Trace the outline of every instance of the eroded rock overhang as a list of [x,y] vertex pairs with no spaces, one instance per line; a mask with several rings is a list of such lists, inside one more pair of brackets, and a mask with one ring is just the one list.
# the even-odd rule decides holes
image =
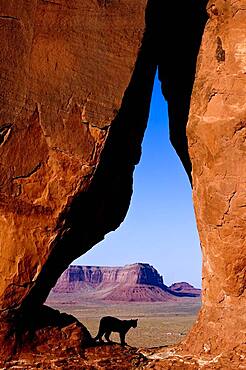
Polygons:
[[[236,304],[242,311],[245,288],[245,257],[242,244],[243,232],[239,207],[243,195],[241,178],[232,171],[232,158],[239,163],[240,173],[246,173],[243,164],[243,136],[245,125],[245,111],[230,102],[227,113],[228,101],[221,92],[218,102],[218,88],[213,87],[214,81],[226,79],[234,92],[235,100],[244,90],[241,84],[244,67],[242,35],[244,31],[242,26],[243,2],[224,1],[179,1],[172,4],[159,0],[122,1],[116,0],[52,1],[29,1],[24,4],[14,1],[0,5],[1,38],[5,43],[2,53],[0,145],[0,177],[1,195],[0,234],[1,266],[0,301],[3,321],[1,334],[13,325],[9,317],[24,316],[42,304],[59,276],[74,259],[88,250],[123,221],[129,206],[132,190],[132,174],[141,154],[141,144],[147,122],[154,77],[158,65],[163,93],[168,102],[170,130],[170,138],[193,184],[196,213],[204,256],[204,291],[203,308],[194,333],[204,333],[197,342],[196,350],[200,352],[209,335],[215,344],[213,350],[220,346],[214,317],[222,328],[228,327],[222,317],[226,311],[236,319]],[[222,121],[226,124],[227,120],[222,114],[222,105],[229,117],[232,109],[234,116],[232,126],[239,140],[231,146],[230,159],[226,155],[215,161],[220,150],[225,154],[223,140],[231,143],[235,141],[220,125]],[[230,230],[235,237],[233,250],[237,263],[233,264],[225,247]],[[207,104],[211,101],[218,103],[210,105],[214,113],[207,116]],[[214,322],[212,337],[206,328],[209,321]],[[243,334],[237,335],[234,329],[234,335],[241,344]],[[206,4],[210,15],[204,32],[207,19]],[[216,307],[215,317],[209,307]],[[217,117],[211,127],[211,116]],[[193,341],[191,332],[187,345]],[[187,121],[189,144],[186,134]],[[233,44],[240,45],[234,51]],[[230,63],[233,59],[233,74]],[[220,91],[227,91],[225,85]]]

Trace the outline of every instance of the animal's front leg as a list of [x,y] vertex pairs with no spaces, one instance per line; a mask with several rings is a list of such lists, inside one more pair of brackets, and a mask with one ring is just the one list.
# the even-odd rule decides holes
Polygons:
[[123,346],[127,344],[125,341],[125,333],[122,333],[121,331],[120,335],[120,339],[122,347]]
[[109,344],[110,343],[112,342],[109,337],[110,337],[111,331],[107,331],[105,334],[105,338]]

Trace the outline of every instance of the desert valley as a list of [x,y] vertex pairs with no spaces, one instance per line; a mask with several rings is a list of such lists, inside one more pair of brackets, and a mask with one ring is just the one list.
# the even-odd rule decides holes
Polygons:
[[[56,309],[73,315],[87,327],[93,337],[96,335],[100,318],[107,315],[114,316],[124,319],[139,318],[139,323],[137,329],[128,331],[127,338],[128,344],[134,347],[153,347],[177,343],[185,336],[196,319],[197,313],[200,307],[200,300],[201,290],[196,288],[185,282],[175,283],[168,287],[163,283],[163,278],[154,267],[146,263],[138,263],[121,267],[89,266],[70,266],[62,275],[48,297],[47,304]],[[119,335],[113,333],[112,338],[119,343]]]

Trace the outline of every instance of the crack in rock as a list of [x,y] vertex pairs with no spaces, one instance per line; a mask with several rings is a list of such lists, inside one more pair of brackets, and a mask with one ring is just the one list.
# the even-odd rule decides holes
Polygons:
[[4,144],[7,140],[9,137],[13,125],[9,123],[4,125],[0,128],[0,146]]
[[38,163],[28,174],[17,176],[13,178],[13,180],[22,179],[29,178],[31,176],[40,169],[42,164],[40,163]]

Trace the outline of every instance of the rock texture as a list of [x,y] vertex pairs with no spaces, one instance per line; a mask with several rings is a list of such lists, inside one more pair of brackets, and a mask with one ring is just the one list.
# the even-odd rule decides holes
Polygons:
[[211,353],[196,354],[194,355],[191,350],[188,354],[180,353],[180,347],[173,348],[167,347],[149,349],[140,349],[139,352],[143,354],[148,361],[143,368],[145,369],[164,370],[162,369],[179,370],[236,370],[245,368],[245,346],[237,350],[238,351],[233,350],[228,353],[222,351],[219,355],[215,355]]
[[154,267],[146,263],[137,263],[135,264],[127,265],[123,267],[90,266],[72,265],[62,274],[53,290],[58,292],[61,291],[68,291],[81,288],[83,289],[84,283],[89,284],[92,286],[97,286],[103,284],[121,284],[130,285],[143,284],[155,286],[162,288],[166,287],[163,282],[163,278]]
[[177,353],[171,348],[162,348],[148,349],[142,348],[138,349],[127,346],[122,348],[120,345],[115,344],[109,345],[105,345],[95,346],[81,349],[80,353],[66,352],[59,355],[53,352],[47,353],[38,353],[28,352],[22,353],[20,357],[15,357],[1,365],[5,369],[11,369],[30,370],[39,369],[70,370],[79,370],[83,369],[90,370],[134,370],[138,369],[145,370],[149,369],[160,370],[222,370],[236,370],[245,368],[244,356],[245,352],[231,353],[231,359],[222,355],[213,357],[212,355],[206,354],[201,357],[188,355],[181,355]]
[[245,350],[244,345],[246,341],[246,247],[246,192],[246,107],[245,103],[246,89],[246,30],[245,26],[246,6],[245,1],[219,1],[210,1],[207,6],[209,17],[204,34],[197,65],[196,77],[192,94],[188,125],[189,150],[192,163],[193,195],[197,222],[203,254],[203,304],[198,321],[188,337],[186,343],[186,350],[192,345],[194,351],[212,353],[216,355],[234,350],[239,352]]
[[35,354],[31,352],[23,353],[20,358],[14,358],[3,365],[5,369],[11,369],[30,370],[39,369],[70,370],[101,370],[105,369],[110,370],[127,370],[140,369],[147,364],[147,359],[142,354],[138,352],[136,348],[125,347],[115,344],[110,345],[104,345],[86,348],[81,350],[79,354],[69,353],[70,352],[64,353],[59,356],[52,352],[45,355],[41,353]]
[[58,280],[56,285],[52,290],[53,293],[60,293],[73,292],[78,294],[88,300],[103,300],[136,302],[161,301],[170,301],[175,300],[175,297],[195,297],[200,296],[200,290],[193,287],[187,283],[177,283],[168,288],[163,282],[163,278],[153,266],[145,263],[137,263],[121,267],[89,266],[78,266],[72,265],[64,272]]
[[136,284],[137,285],[119,285],[110,290],[107,294],[103,296],[103,299],[108,301],[119,302],[123,301],[126,302],[162,302],[175,301],[177,298],[166,289],[163,289],[157,286]]
[[4,335],[13,329],[15,321],[39,308],[60,275],[76,257],[90,248],[104,237],[105,233],[118,227],[125,215],[129,205],[132,188],[132,172],[140,157],[142,139],[148,116],[149,105],[156,65],[151,49],[149,24],[150,8],[147,0],[133,1],[105,0],[75,0],[69,1],[28,0],[24,2],[15,0],[0,3],[1,66],[0,135],[0,248],[1,265],[0,298],[0,351],[4,357],[9,346]]
[[[192,168],[193,197],[203,256],[203,303],[197,322],[180,348],[188,353],[209,354],[234,358],[232,352],[237,356],[245,351],[244,344],[246,340],[246,318],[245,313],[246,287],[245,208],[245,184],[246,172],[245,149],[246,113],[245,98],[245,70],[246,66],[245,27],[245,0],[207,1],[208,20],[205,27],[197,60],[193,63],[192,55],[196,42],[200,43],[199,38],[195,39],[199,32],[188,35],[197,22],[202,23],[203,18],[198,16],[193,23],[184,8],[179,24],[185,29],[184,21],[190,20],[191,25],[180,37],[179,31],[175,44],[174,39],[166,52],[172,57],[160,61],[159,74],[163,84],[163,92],[169,102],[169,112],[171,139],[187,170],[186,142],[182,133],[187,132],[189,152]],[[180,67],[181,56],[185,58],[184,66]],[[192,2],[184,2],[184,7],[188,8]],[[233,365],[237,369],[237,360],[232,359]],[[186,77],[181,76],[186,72]]]
[[[5,357],[20,341],[20,333],[16,333],[16,322],[26,322],[21,334],[25,333],[31,313],[39,310],[60,275],[75,258],[89,249],[123,221],[128,208],[132,190],[132,173],[141,153],[141,142],[146,124],[155,69],[158,64],[163,93],[168,102],[171,140],[193,184],[193,195],[203,256],[203,306],[196,324],[180,350],[201,354],[211,354],[212,362],[217,358],[230,358],[234,365],[243,354],[246,328],[245,315],[246,258],[245,239],[245,132],[246,128],[245,87],[245,38],[245,0],[194,0],[169,2],[145,0],[71,0],[31,0],[21,1],[13,0],[0,2],[1,67],[0,86],[0,254],[1,258],[0,305],[0,356]],[[208,18],[204,9],[207,2]],[[185,367],[194,366],[186,361]]]
[[65,313],[62,313],[47,306],[43,305],[39,311],[33,312],[32,317],[28,318],[27,326],[22,324],[26,329],[29,327],[24,336],[20,329],[21,341],[23,342],[22,351],[26,352],[30,351],[41,354],[50,353],[57,356],[61,354],[65,348],[67,355],[77,354],[81,353],[82,346],[88,345],[86,346],[92,345],[93,340],[88,330],[74,317]]

